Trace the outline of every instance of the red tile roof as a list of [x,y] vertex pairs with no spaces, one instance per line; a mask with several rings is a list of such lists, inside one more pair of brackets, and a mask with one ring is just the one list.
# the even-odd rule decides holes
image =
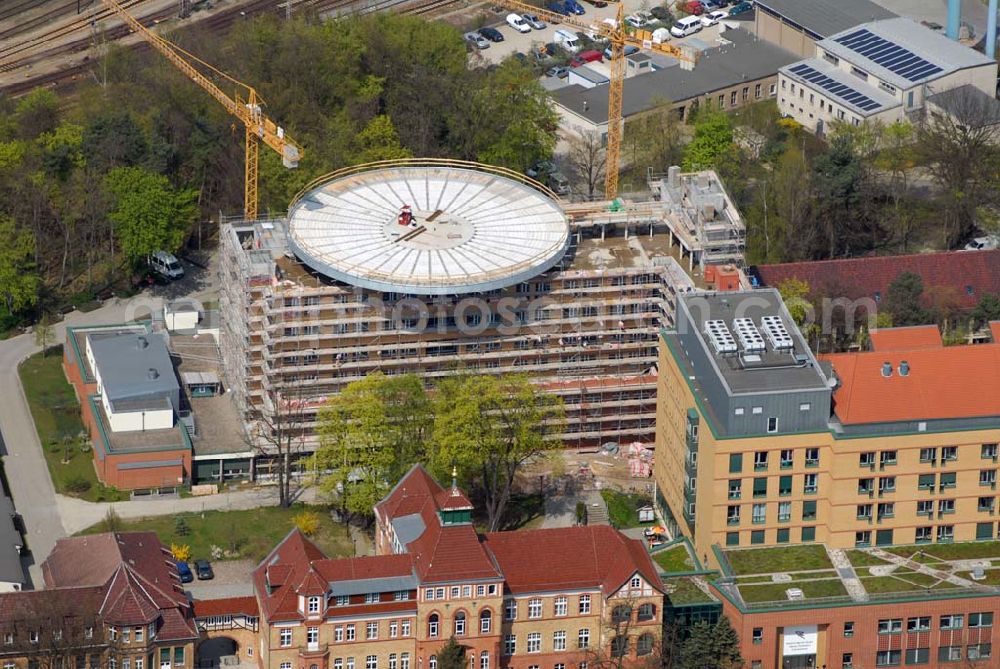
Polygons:
[[256,597],[250,596],[246,597],[236,597],[193,601],[195,618],[204,618],[214,616],[243,614],[249,616],[258,616],[258,607]]
[[937,295],[963,309],[972,309],[985,293],[1000,294],[1000,249],[984,251],[964,252],[960,251],[897,256],[883,256],[765,265],[758,266],[757,270],[764,285],[775,287],[786,279],[797,278],[808,283],[814,295],[828,297],[874,297],[877,292],[884,300],[890,284],[903,272],[912,272],[922,276],[925,296]]
[[990,321],[989,326],[993,342],[994,343],[1000,344],[1000,321]]
[[[834,392],[834,413],[844,425],[888,422],[1000,416],[1000,344],[993,343],[900,351],[880,351],[823,355],[821,359],[831,362],[839,383]],[[911,369],[906,377],[899,374],[899,364],[905,360]],[[890,377],[882,376],[882,366],[888,361],[893,369]]]
[[494,556],[504,575],[507,587],[513,594],[536,591],[553,591],[599,587],[607,595],[615,592],[635,574],[639,574],[654,587],[662,591],[662,582],[642,542],[628,538],[609,526],[597,525],[554,529],[492,533],[485,536],[485,544]]
[[369,556],[341,559],[325,559],[313,562],[313,568],[328,582],[346,580],[358,580],[380,578],[410,576],[414,573],[411,556],[407,554],[399,555]]
[[271,552],[250,575],[261,602],[262,613],[266,620],[298,620],[302,617],[298,610],[296,588],[309,570],[311,561],[325,559],[323,553],[297,529],[293,529]]
[[943,343],[938,326],[934,325],[923,325],[919,326],[874,329],[870,332],[871,346],[872,350],[883,352],[888,351],[899,351],[928,348],[941,348]]

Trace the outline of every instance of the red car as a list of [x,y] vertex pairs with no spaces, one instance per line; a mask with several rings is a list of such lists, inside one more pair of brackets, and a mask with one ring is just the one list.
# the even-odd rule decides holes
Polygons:
[[602,54],[596,50],[585,50],[575,55],[570,61],[570,66],[575,68],[592,62],[602,62]]
[[687,12],[692,15],[699,16],[705,12],[705,8],[703,4],[698,0],[690,0],[684,7]]

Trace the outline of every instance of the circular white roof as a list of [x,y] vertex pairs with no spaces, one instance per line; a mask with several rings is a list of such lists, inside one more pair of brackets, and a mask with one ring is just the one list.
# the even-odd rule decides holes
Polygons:
[[[458,166],[398,165],[336,177],[306,192],[292,204],[289,214],[289,244],[299,259],[316,271],[335,279],[373,290],[435,295],[486,291],[520,283],[554,266],[562,257],[569,243],[569,226],[559,203],[529,185],[498,173]],[[412,218],[400,218],[406,206]]]

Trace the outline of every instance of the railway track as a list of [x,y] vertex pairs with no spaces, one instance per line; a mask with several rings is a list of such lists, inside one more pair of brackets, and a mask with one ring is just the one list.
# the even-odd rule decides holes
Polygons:
[[[85,0],[81,3],[76,0],[58,6],[44,13],[32,18],[18,22],[15,26],[6,30],[0,31],[0,40],[8,39],[14,36],[29,32],[35,28],[42,27],[51,22],[54,18],[74,12],[79,5],[81,10],[85,9],[90,10],[94,0]],[[0,14],[0,21],[12,18],[20,12],[41,5],[44,0],[30,0],[17,6],[22,9],[16,11],[12,8],[6,8],[4,12]]]

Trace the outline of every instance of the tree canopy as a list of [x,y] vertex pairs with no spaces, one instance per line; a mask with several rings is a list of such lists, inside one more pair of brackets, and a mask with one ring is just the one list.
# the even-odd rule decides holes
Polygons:
[[894,326],[900,327],[927,324],[933,319],[933,314],[923,306],[923,297],[924,289],[923,282],[920,276],[911,272],[903,272],[892,281],[888,288],[884,307],[890,312]]

